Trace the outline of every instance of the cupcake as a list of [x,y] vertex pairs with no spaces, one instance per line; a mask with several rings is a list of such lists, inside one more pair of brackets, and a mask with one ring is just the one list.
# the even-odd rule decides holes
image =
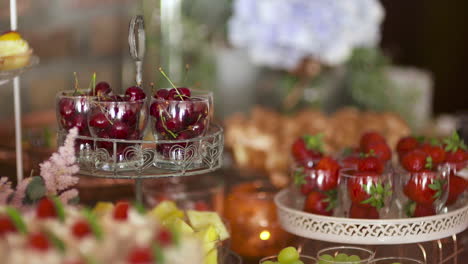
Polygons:
[[14,31],[11,31],[0,35],[0,70],[11,70],[21,68],[25,66],[29,63],[32,54],[32,50],[29,46],[27,42],[23,39],[19,33]]

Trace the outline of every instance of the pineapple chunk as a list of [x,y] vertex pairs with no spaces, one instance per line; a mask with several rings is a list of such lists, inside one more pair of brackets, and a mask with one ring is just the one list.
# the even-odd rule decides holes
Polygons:
[[112,203],[108,202],[98,202],[95,206],[93,210],[93,213],[97,216],[99,217],[102,216],[108,212],[112,211],[114,207],[114,206]]
[[229,234],[226,228],[219,215],[215,212],[203,212],[190,210],[186,212],[192,227],[197,231],[201,230],[211,225],[216,229],[218,235],[220,240],[224,240],[229,238]]
[[172,201],[164,201],[160,203],[149,213],[161,221],[166,222],[165,220],[170,217],[173,218],[183,218],[184,216],[184,212],[178,208],[174,202]]
[[214,249],[210,251],[206,255],[204,260],[204,264],[217,264],[218,262],[218,253],[217,249]]
[[210,225],[200,230],[195,234],[197,238],[199,238],[203,243],[203,250],[205,254],[209,253],[212,250],[216,249],[216,245],[219,241],[219,236],[218,232],[214,226]]
[[186,222],[179,218],[175,218],[173,224],[172,222],[171,227],[175,229],[176,231],[181,233],[182,234],[193,234],[194,232],[194,231]]

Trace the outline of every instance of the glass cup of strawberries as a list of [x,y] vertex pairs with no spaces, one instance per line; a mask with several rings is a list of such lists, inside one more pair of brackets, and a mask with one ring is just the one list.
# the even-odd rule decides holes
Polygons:
[[[136,162],[142,162],[138,149],[140,146],[139,141],[143,138],[147,120],[147,101],[146,96],[141,88],[129,87],[125,95],[98,96],[90,100],[90,109],[88,115],[88,122],[91,134],[95,139],[95,150],[99,152],[96,156],[95,165],[99,168],[104,170],[127,169],[129,163]],[[137,95],[127,92],[134,90],[140,90]]]
[[382,160],[372,155],[364,155],[357,163],[355,168],[346,168],[341,171],[340,178],[340,189],[339,194],[342,205],[343,214],[347,217],[351,218],[372,219],[379,219],[384,218],[390,213],[390,205],[393,195],[393,171],[389,166],[385,166]]
[[169,89],[158,89],[151,100],[149,111],[152,129],[154,138],[164,143],[158,143],[156,147],[156,159],[155,166],[167,169],[178,169],[182,166],[191,168],[195,168],[202,163],[202,152],[200,144],[196,139],[205,135],[209,127],[211,117],[210,113],[212,105],[212,94],[209,92],[198,91],[183,87],[176,87]]

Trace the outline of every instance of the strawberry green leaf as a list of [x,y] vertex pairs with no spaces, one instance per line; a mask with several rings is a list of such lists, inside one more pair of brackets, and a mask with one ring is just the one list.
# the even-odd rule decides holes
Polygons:
[[408,217],[413,217],[414,215],[414,214],[416,207],[416,202],[410,201],[404,206],[404,208],[405,212]]
[[468,150],[468,149],[466,145],[462,139],[461,139],[456,131],[454,131],[452,135],[449,137],[444,139],[443,142],[446,144],[445,151],[450,152],[455,152],[459,149],[466,150],[464,151]]
[[323,152],[323,140],[324,134],[322,133],[318,133],[320,134],[312,135],[305,135],[304,134],[303,139],[306,144],[307,149],[311,150],[315,150],[321,152]]
[[337,198],[338,194],[336,189],[333,190],[330,190],[325,192],[326,196],[328,197],[323,200],[323,201],[328,202],[328,205],[325,210],[328,212],[332,210],[337,207]]
[[64,222],[65,220],[65,212],[64,207],[62,203],[58,197],[56,196],[51,197],[51,198],[55,206],[58,218],[61,222]]
[[57,250],[61,253],[65,253],[66,247],[65,243],[56,235],[52,232],[50,231],[46,231],[45,234],[48,238],[49,240]]
[[163,253],[163,252],[159,246],[155,245],[153,245],[152,248],[154,259],[154,263],[157,264],[164,264],[164,260],[165,260]]
[[425,168],[428,169],[432,169],[433,165],[433,161],[431,156],[428,156],[426,159]]
[[83,209],[83,214],[86,219],[87,220],[96,239],[101,240],[103,236],[103,232],[101,227],[100,226],[96,217],[91,210],[87,209],[85,209],[84,211]]
[[302,186],[300,185],[306,184],[305,175],[304,175],[302,170],[298,171],[297,170],[294,174],[294,184],[297,185]]
[[27,227],[21,215],[17,209],[10,207],[8,207],[5,209],[7,214],[17,229],[20,233],[25,234],[27,233]]

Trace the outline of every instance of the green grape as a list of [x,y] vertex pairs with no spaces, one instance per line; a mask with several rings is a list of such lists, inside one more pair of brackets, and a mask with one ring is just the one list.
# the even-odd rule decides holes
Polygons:
[[263,264],[277,264],[277,262],[268,260],[263,262],[261,263]]
[[294,261],[299,259],[299,254],[295,247],[287,247],[283,249],[282,249],[278,255],[278,261],[282,264],[289,264],[293,262]]
[[343,253],[340,253],[336,255],[334,259],[336,263],[337,262],[347,262],[348,260],[348,255]]
[[319,262],[317,263],[322,264],[329,264],[334,262],[334,257],[328,254],[324,254],[319,257]]
[[360,262],[361,260],[359,256],[355,255],[350,255],[352,256],[348,256],[348,260],[346,261],[351,262],[356,263],[356,264]]
[[299,258],[298,260],[296,260],[290,263],[291,264],[304,264],[303,261],[302,262]]

